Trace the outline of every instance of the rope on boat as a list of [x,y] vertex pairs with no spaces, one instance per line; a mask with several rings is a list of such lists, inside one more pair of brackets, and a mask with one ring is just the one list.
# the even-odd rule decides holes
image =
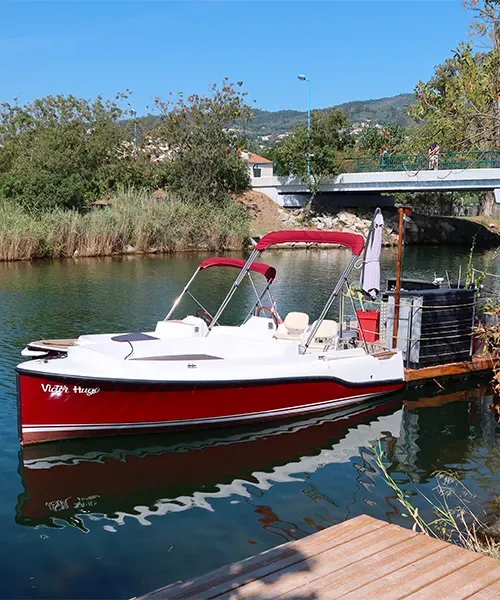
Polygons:
[[[439,310],[451,308],[460,308],[467,307],[476,306],[477,302],[470,303],[450,305],[428,305],[414,306],[415,310],[425,309],[426,310],[430,309],[433,310]],[[373,305],[374,304],[378,305],[387,304],[387,302],[383,302],[380,300],[367,300],[366,302]],[[399,303],[399,307],[408,307],[411,305],[403,303]],[[350,297],[350,294],[344,294],[345,297]],[[391,303],[390,306],[396,306],[395,303]]]
[[[432,337],[423,337],[417,338],[405,337],[398,334],[398,340],[404,341],[408,341],[416,343],[418,342],[425,341],[441,340],[445,341],[451,339],[461,338],[466,337],[472,334],[474,330],[470,329],[472,331],[459,334],[451,335],[442,335],[442,334]],[[364,334],[368,333],[379,334],[379,331],[371,331],[363,327]]]
[[477,269],[473,267],[472,266],[472,271],[479,274],[495,278],[499,278],[500,280],[500,275],[498,274],[489,273],[482,270]]

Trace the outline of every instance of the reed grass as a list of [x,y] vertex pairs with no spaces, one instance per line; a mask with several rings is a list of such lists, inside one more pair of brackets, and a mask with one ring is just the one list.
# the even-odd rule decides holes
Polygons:
[[76,256],[103,256],[115,254],[156,252],[160,253],[191,250],[203,250],[216,251],[242,248],[249,234],[249,221],[245,208],[233,200],[217,205],[202,202],[195,204],[174,196],[158,197],[146,191],[130,189],[118,192],[109,205],[101,208],[94,208],[85,213],[60,209],[34,214],[30,214],[14,203],[0,200],[0,260],[6,261],[42,258],[64,258]]
[[474,497],[468,488],[453,473],[439,471],[434,474],[436,484],[432,498],[420,493],[422,497],[431,508],[433,516],[432,520],[424,520],[418,509],[410,499],[411,496],[400,487],[391,476],[387,468],[387,459],[380,443],[374,448],[375,461],[383,478],[396,495],[396,499],[404,509],[403,516],[411,518],[413,522],[412,530],[422,532],[427,535],[458,545],[466,549],[486,555],[500,560],[500,541],[485,533],[485,525],[472,508]]

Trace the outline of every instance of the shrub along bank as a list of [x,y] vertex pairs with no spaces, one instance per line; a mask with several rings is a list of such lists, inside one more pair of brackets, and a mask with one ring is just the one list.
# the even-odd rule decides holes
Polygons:
[[147,191],[128,190],[117,193],[108,206],[96,208],[84,213],[73,210],[58,208],[35,213],[30,213],[17,203],[0,199],[0,260],[6,261],[42,258],[63,258],[77,256],[102,256],[127,253],[169,252],[194,249],[204,249],[214,251],[242,248],[249,234],[249,221],[244,207],[230,198],[217,204],[206,202],[195,204],[173,195],[158,197]]

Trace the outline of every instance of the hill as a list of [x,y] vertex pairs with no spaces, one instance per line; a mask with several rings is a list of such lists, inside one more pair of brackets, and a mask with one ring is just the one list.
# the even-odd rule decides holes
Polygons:
[[[407,106],[414,101],[414,94],[401,94],[396,96],[384,98],[349,102],[337,106],[346,112],[351,123],[359,122],[363,120],[371,120],[377,123],[384,124],[395,122],[403,126],[410,124],[411,120],[407,113]],[[306,111],[289,110],[269,111],[254,108],[254,120],[245,126],[248,133],[262,135],[277,135],[288,132],[296,126],[305,122],[307,118]]]
[[[394,122],[406,127],[412,122],[407,113],[407,106],[414,101],[414,94],[401,94],[396,96],[383,98],[348,102],[337,106],[346,112],[349,120],[352,124],[368,120],[383,125]],[[281,134],[285,134],[289,132],[295,127],[307,122],[307,111],[289,110],[269,111],[255,108],[253,111],[254,117],[252,121],[244,125],[243,130],[250,141],[258,142],[262,147],[262,136],[270,136],[274,139]],[[140,126],[140,136],[147,135],[158,120],[157,116],[149,115],[138,119]]]

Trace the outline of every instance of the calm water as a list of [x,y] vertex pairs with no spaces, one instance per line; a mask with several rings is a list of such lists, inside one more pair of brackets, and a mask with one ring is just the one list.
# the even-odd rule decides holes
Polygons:
[[[148,329],[163,316],[202,256],[193,255],[168,258],[94,259],[56,263],[0,264],[0,509],[2,598],[127,598],[259,552],[362,513],[409,526],[391,491],[380,478],[368,445],[380,440],[390,456],[392,475],[402,487],[412,492],[423,513],[429,512],[420,493],[433,494],[435,470],[452,468],[477,497],[476,503],[490,511],[500,483],[500,432],[488,408],[491,399],[488,388],[475,382],[466,387],[447,384],[445,391],[433,386],[373,405],[290,423],[196,433],[107,439],[36,446],[20,451],[17,439],[14,365],[20,362],[19,351],[28,340],[46,337],[68,337],[83,333]],[[282,315],[291,309],[316,312],[347,257],[341,250],[315,252],[275,251],[266,258],[279,269],[275,289]],[[465,251],[447,248],[421,248],[406,250],[405,276],[431,279],[448,269],[453,279],[466,261]],[[210,311],[236,272],[211,270],[197,286]],[[249,306],[248,288],[241,290],[229,319]],[[385,250],[383,273],[392,277],[393,255]],[[488,263],[490,255],[480,255],[475,262],[479,268]],[[495,272],[496,264],[489,264],[488,270]]]

